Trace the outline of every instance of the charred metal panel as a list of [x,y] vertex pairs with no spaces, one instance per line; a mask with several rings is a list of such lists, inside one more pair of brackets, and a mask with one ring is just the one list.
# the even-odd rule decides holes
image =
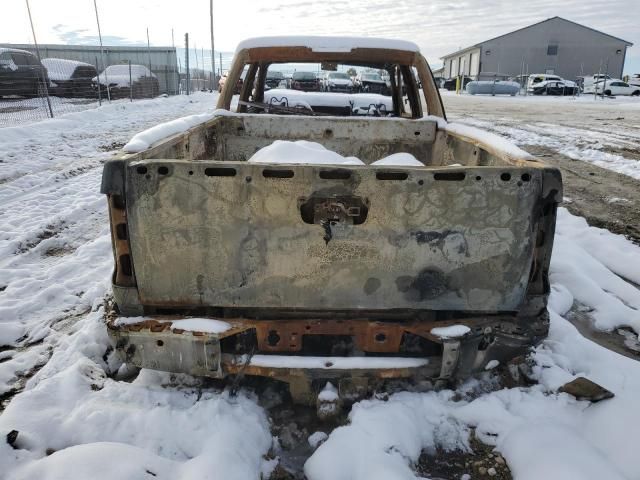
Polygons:
[[[303,309],[391,309],[396,308],[469,311],[516,311],[524,299],[532,261],[537,220],[536,207],[542,192],[542,170],[534,167],[399,168],[339,167],[350,174],[328,179],[325,173],[333,167],[254,164],[243,162],[148,160],[129,163],[127,172],[126,199],[130,245],[141,304],[151,306],[191,307],[204,306]],[[325,200],[329,198],[355,198],[368,209],[365,222],[357,224],[347,215],[343,220],[315,223],[305,222],[301,206],[314,197]],[[265,176],[265,170],[287,170],[287,175]]]
[[[303,117],[264,115],[247,115],[223,117],[215,126],[216,134],[209,133],[207,151],[216,154],[208,157],[217,160],[230,160],[237,161],[248,160],[255,152],[277,140],[285,139],[289,141],[304,140],[321,143],[325,148],[339,153],[344,156],[355,156],[366,163],[375,161],[392,154],[402,152],[410,153],[427,165],[431,162],[432,145],[436,134],[436,122],[432,120],[411,120],[326,117]],[[191,158],[198,159],[202,158],[203,133],[195,132],[196,140],[189,143],[201,149],[197,151],[192,146]],[[214,148],[209,144],[214,141],[219,144]],[[173,158],[164,155],[158,158]]]

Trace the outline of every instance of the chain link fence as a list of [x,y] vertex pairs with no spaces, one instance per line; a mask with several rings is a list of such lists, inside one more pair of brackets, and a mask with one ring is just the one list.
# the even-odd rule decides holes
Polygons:
[[[99,47],[52,45],[41,45],[38,49],[33,45],[0,45],[0,127],[18,125],[95,107],[110,101],[130,101],[180,93],[180,79],[175,48],[164,48],[110,47],[101,53]],[[100,62],[105,58],[105,66]]]

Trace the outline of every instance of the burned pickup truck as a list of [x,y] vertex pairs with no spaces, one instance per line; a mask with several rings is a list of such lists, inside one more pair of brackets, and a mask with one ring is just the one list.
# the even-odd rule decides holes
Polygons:
[[[219,378],[239,375],[268,377],[288,383],[294,401],[313,402],[319,389],[331,381],[345,399],[359,397],[389,379],[459,379],[520,354],[543,339],[548,331],[548,274],[558,201],[563,197],[560,171],[541,163],[500,138],[468,127],[447,123],[443,106],[427,62],[413,43],[371,39],[299,37],[249,39],[238,47],[227,83],[218,100],[218,110],[183,131],[152,140],[143,148],[131,149],[105,165],[101,190],[108,198],[115,265],[113,276],[114,307],[107,315],[108,330],[125,361],[140,367]],[[309,92],[265,90],[270,69],[284,72],[289,64],[309,63],[309,70],[342,71],[353,69],[388,71],[391,95]],[[259,161],[251,160],[266,149],[289,142],[325,150],[346,162],[317,162],[300,153]],[[244,69],[247,74],[238,98],[232,89]]]

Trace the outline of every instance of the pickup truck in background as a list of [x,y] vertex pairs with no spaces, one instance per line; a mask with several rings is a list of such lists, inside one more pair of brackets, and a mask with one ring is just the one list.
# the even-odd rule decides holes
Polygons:
[[[395,378],[417,381],[425,379],[458,380],[524,353],[548,333],[549,270],[557,208],[562,196],[561,174],[494,135],[446,122],[444,109],[428,64],[413,42],[326,37],[278,37],[249,39],[239,45],[215,113],[184,131],[154,139],[145,148],[127,151],[105,164],[102,185],[109,207],[115,267],[112,280],[114,301],[107,314],[108,330],[125,361],[140,367],[212,377],[262,376],[288,383],[294,401],[314,404],[318,392],[330,381],[344,400],[353,400]],[[345,71],[349,68],[387,70],[390,80],[389,95],[278,90],[265,96],[270,69],[282,72],[287,64],[310,64],[309,70]],[[327,150],[355,162],[315,163],[299,154],[259,163],[250,159],[274,143],[291,142]],[[233,93],[243,71],[247,73],[237,98]],[[399,154],[413,156],[417,162],[393,161]]]

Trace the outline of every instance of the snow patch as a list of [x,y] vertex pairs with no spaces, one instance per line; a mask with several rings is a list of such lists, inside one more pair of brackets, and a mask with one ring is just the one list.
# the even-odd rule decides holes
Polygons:
[[510,141],[498,135],[460,123],[446,123],[443,129],[450,133],[466,137],[472,140],[483,143],[489,146],[493,149],[513,157],[521,158],[529,160],[536,160],[533,156],[518,147]]
[[171,328],[174,329],[181,329],[187,331],[203,332],[216,334],[225,332],[233,327],[230,324],[224,321],[214,319],[200,318],[190,318],[170,322],[172,323]]
[[214,112],[187,116],[156,125],[144,131],[137,134],[123,147],[123,151],[127,153],[138,153],[150,148],[153,144],[173,135],[185,132],[196,125],[209,121],[216,116]]
[[372,166],[415,166],[424,167],[425,165],[414,157],[412,154],[402,152],[400,153],[393,154],[384,158],[371,163]]
[[316,448],[328,438],[328,434],[324,432],[320,431],[316,431],[308,437],[308,442],[311,448],[315,449]]
[[410,368],[423,366],[428,364],[428,359],[424,358],[390,357],[324,357],[302,356],[280,355],[264,355],[256,354],[251,357],[250,365],[275,368],[302,368],[325,369],[373,369],[396,368]]
[[331,382],[327,382],[325,386],[318,396],[318,400],[321,402],[335,402],[339,399],[338,390]]
[[337,153],[329,150],[319,143],[302,140],[291,142],[292,141],[276,140],[271,144],[257,151],[247,162],[252,163],[289,164],[313,164],[320,165],[324,164],[333,165],[365,165],[363,162],[355,157],[344,157]]
[[442,338],[456,338],[461,337],[465,335],[471,331],[469,327],[465,325],[453,325],[445,327],[438,327],[431,329],[431,333],[436,336]]

